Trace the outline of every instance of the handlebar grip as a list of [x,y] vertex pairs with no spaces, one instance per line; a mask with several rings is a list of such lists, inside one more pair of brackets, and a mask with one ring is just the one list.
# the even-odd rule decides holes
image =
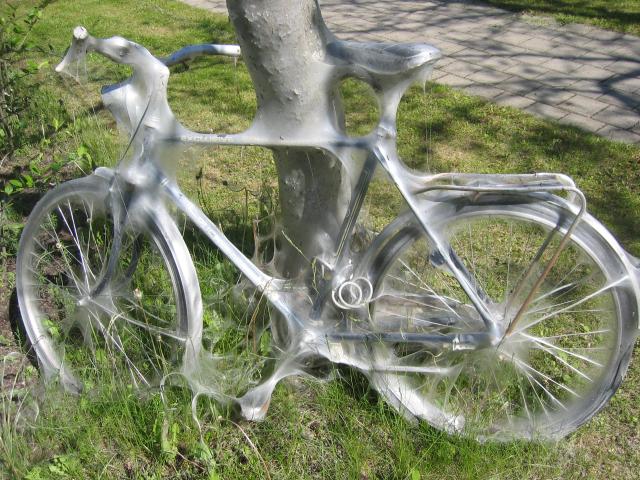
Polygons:
[[[77,79],[79,78],[78,66],[83,62],[86,55],[87,49],[92,38],[85,27],[81,26],[74,27],[71,45],[61,62],[55,67],[55,71],[59,73],[65,73]],[[76,70],[74,74],[73,67],[75,64]]]
[[[152,59],[155,62],[159,61],[167,66],[193,59],[202,55],[221,55],[235,57],[240,56],[240,47],[236,45],[220,45],[210,44],[190,45],[164,58],[158,58],[154,56],[143,47],[120,37],[113,37],[106,39],[96,39],[88,33],[87,29],[81,26],[74,27],[71,45],[62,61],[55,68],[55,72],[68,74],[78,80],[81,72],[79,68],[83,63],[87,51],[95,51],[118,63],[127,63],[135,67],[148,62]],[[146,52],[143,56],[126,57],[121,51],[123,42],[126,46],[125,53],[129,45],[139,52]]]

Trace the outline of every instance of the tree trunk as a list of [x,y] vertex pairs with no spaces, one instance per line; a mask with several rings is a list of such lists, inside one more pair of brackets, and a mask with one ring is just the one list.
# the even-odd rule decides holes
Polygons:
[[[227,5],[241,48],[243,57],[254,83],[258,107],[256,117],[251,129],[255,134],[286,140],[304,140],[330,138],[337,132],[344,132],[339,95],[335,94],[332,81],[333,69],[324,62],[327,43],[334,39],[324,23],[316,0],[227,0]],[[283,231],[276,254],[276,267],[279,273],[287,277],[294,277],[305,273],[315,257],[329,258],[334,252],[340,225],[343,218],[351,187],[345,168],[334,156],[325,151],[314,148],[273,148],[278,174]]]

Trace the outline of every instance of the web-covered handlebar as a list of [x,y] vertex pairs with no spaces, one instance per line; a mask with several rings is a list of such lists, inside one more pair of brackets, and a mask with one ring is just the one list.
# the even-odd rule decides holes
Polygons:
[[136,43],[117,36],[103,39],[94,37],[82,26],[76,26],[73,31],[71,45],[62,61],[54,69],[59,73],[65,73],[74,77],[78,77],[79,66],[83,65],[87,52],[94,51],[103,55],[118,64],[126,64],[140,67],[149,62],[157,61],[165,65],[170,66],[192,60],[203,55],[220,55],[234,57],[240,57],[240,46],[234,45],[200,44],[187,46],[163,58],[154,57],[146,48]]
[[97,38],[90,35],[86,28],[79,26],[73,30],[72,43],[64,58],[57,66],[55,70],[79,80],[84,73],[85,56],[89,52],[96,52],[117,63],[131,66],[133,71],[129,78],[119,83],[103,87],[101,92],[104,104],[114,116],[118,126],[132,138],[139,132],[144,132],[139,144],[150,144],[142,139],[152,134],[156,140],[171,139],[187,132],[174,115],[168,103],[167,89],[169,76],[169,66],[189,61],[201,55],[222,55],[236,57],[240,56],[240,48],[236,45],[219,45],[211,44],[191,45],[183,48],[164,58],[157,58],[143,46],[121,37]]

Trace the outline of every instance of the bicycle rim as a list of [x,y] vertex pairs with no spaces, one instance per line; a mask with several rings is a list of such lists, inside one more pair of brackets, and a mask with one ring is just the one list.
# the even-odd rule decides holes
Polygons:
[[[455,351],[407,343],[372,347],[378,362],[417,368],[430,367],[431,374],[386,374],[375,377],[379,387],[398,406],[425,416],[436,427],[482,439],[555,438],[565,435],[595,414],[615,391],[628,364],[635,316],[623,267],[617,254],[595,230],[584,221],[509,336],[498,347],[472,351]],[[434,225],[486,294],[489,306],[500,322],[509,323],[515,316],[531,286],[555,251],[572,216],[558,205],[497,205],[468,202],[453,209],[446,205],[433,213]],[[433,254],[433,249],[415,224],[405,227],[389,241],[383,252],[372,263],[376,293],[370,309],[372,329],[448,335],[481,331],[484,324],[449,270]]]
[[69,182],[44,196],[31,215],[21,239],[17,265],[17,284],[19,301],[24,324],[46,377],[59,379],[65,388],[73,392],[109,385],[114,381],[138,388],[155,386],[168,373],[179,367],[190,334],[189,307],[185,301],[184,274],[178,266],[159,225],[150,216],[145,223],[148,228],[126,228],[123,234],[122,249],[109,282],[99,291],[95,290],[106,272],[114,236],[114,221],[109,207],[108,182],[98,177]]

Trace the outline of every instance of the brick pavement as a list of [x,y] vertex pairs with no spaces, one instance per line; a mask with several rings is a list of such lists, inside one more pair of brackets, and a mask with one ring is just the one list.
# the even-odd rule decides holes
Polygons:
[[[379,41],[406,42],[424,41],[438,46],[445,56],[437,63],[432,79],[489,99],[497,103],[522,109],[533,114],[571,124],[615,140],[640,144],[640,38],[578,24],[558,25],[546,18],[528,17],[464,0],[395,0],[387,2],[380,0],[319,0],[326,22],[341,38]],[[187,4],[226,13],[226,0],[182,0]]]

